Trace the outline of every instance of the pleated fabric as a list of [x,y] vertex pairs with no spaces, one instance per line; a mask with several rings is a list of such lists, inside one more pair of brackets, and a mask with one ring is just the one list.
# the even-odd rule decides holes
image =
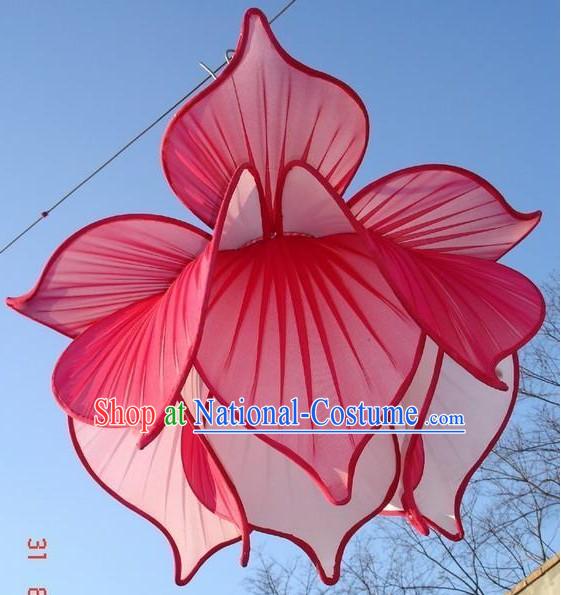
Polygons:
[[283,50],[275,39],[264,15],[256,10],[249,10],[245,16],[240,40],[232,60],[216,81],[180,109],[169,124],[162,145],[162,161],[165,174],[173,190],[186,206],[209,226],[214,226],[227,187],[238,166],[250,166],[258,173],[270,209],[274,201],[278,178],[285,165],[294,160],[302,160],[321,173],[340,194],[346,189],[364,154],[368,133],[368,118],[362,101],[348,86],[328,75],[314,70],[296,61]]
[[428,164],[410,167],[390,174],[369,184],[349,201],[349,206],[358,220],[367,228],[410,249],[424,249],[432,252],[470,256],[491,260],[497,260],[528,235],[540,220],[541,212],[525,214],[518,212],[509,205],[499,191],[488,182],[476,174],[460,167],[442,164]]
[[76,337],[95,322],[138,302],[158,295],[168,289],[184,268],[200,254],[208,243],[209,237],[206,233],[184,222],[162,216],[142,214],[116,216],[98,221],[76,232],[61,245],[49,260],[35,287],[25,295],[7,300],[8,305],[26,316],[72,338]]
[[70,432],[73,443],[79,457],[88,472],[99,485],[120,502],[152,523],[165,535],[173,549],[175,564],[175,581],[180,585],[187,583],[206,559],[221,548],[240,540],[241,534],[236,525],[212,513],[205,508],[191,489],[186,479],[181,462],[181,427],[168,428],[143,450],[138,449],[136,433],[130,429],[101,428],[70,419]]
[[469,480],[495,445],[506,425],[513,409],[518,389],[519,370],[517,356],[504,359],[497,367],[497,373],[507,387],[506,391],[492,387],[478,380],[450,358],[432,340],[427,339],[418,372],[401,402],[403,407],[415,406],[419,412],[417,429],[427,428],[426,423],[432,415],[463,415],[463,425],[453,428],[465,430],[465,434],[446,435],[440,434],[398,436],[401,464],[399,480],[395,492],[382,514],[405,516],[414,528],[427,536],[430,528],[455,541],[463,538],[464,533],[460,513],[462,499]]
[[429,435],[415,435],[411,439],[403,459],[404,479],[404,493],[402,501],[405,512],[420,531],[428,535],[430,527],[452,540],[463,539],[464,533],[461,518],[461,502],[469,480],[495,445],[506,425],[513,409],[518,389],[518,362],[516,356],[505,359],[498,365],[498,373],[508,387],[506,391],[497,389],[483,383],[468,373],[451,359],[445,356],[442,362],[435,391],[424,403],[422,420],[433,414],[456,414],[460,411],[464,417],[466,433],[462,435],[433,434]]
[[[369,253],[366,235],[355,229],[344,204],[325,189],[327,184],[300,166],[288,168],[282,203],[279,210],[282,217],[274,237],[262,237],[238,249],[222,250],[222,239],[210,282],[210,291],[202,337],[197,353],[196,368],[215,396],[227,404],[244,397],[246,405],[286,405],[296,395],[307,409],[317,395],[329,399],[331,403],[345,406],[351,404],[386,405],[398,403],[415,372],[421,352],[422,333],[397,300]],[[354,436],[285,435],[264,438],[315,474],[333,503],[341,503],[347,500],[349,468],[361,441]],[[236,228],[251,218],[252,224],[247,229],[258,229],[257,221],[262,211],[246,200],[243,220],[236,217],[240,207],[237,198],[245,193],[235,191],[226,212],[221,215],[225,222],[234,221],[222,232],[227,234],[227,247],[243,233]],[[314,197],[315,210],[322,215],[314,220],[312,231],[308,218],[298,219],[297,188]],[[251,175],[244,169],[238,179],[245,188]],[[303,427],[313,429],[313,423],[309,419]]]
[[369,185],[350,200],[349,207],[360,223],[369,230],[372,251],[384,274],[404,306],[425,332],[451,356],[477,378],[497,388],[508,389],[495,373],[495,369],[501,360],[514,353],[535,334],[543,322],[545,307],[539,290],[525,276],[494,261],[522,240],[539,221],[540,213],[524,215],[513,210],[492,186],[471,172],[450,166],[427,165],[412,168],[391,174]]
[[[472,172],[450,165],[426,164],[394,172],[368,185],[347,202],[342,198],[365,153],[369,123],[363,103],[346,84],[297,62],[280,47],[261,11],[247,11],[234,57],[218,78],[175,114],[164,135],[161,152],[164,175],[180,200],[213,230],[211,235],[180,221],[155,215],[124,215],[97,221],[74,234],[55,251],[31,292],[7,301],[14,310],[73,339],[53,370],[53,393],[69,417],[72,441],[86,470],[112,496],[156,525],[171,543],[176,564],[176,583],[185,584],[209,555],[226,545],[241,540],[241,564],[248,560],[252,530],[287,538],[306,551],[326,585],[338,581],[344,547],[357,529],[378,514],[401,515],[423,535],[433,530],[454,541],[464,536],[459,508],[467,483],[503,432],[516,399],[519,372],[516,352],[535,335],[544,318],[544,302],[538,289],[523,275],[496,262],[537,226],[541,213],[518,214],[492,185]],[[227,405],[283,406],[297,396],[303,412],[317,396],[329,399],[331,405],[414,405],[421,411],[417,430],[435,413],[461,413],[465,419],[465,435],[243,434],[202,435],[192,421],[196,397]],[[95,428],[95,401],[113,397],[118,406],[154,406],[158,418],[148,434],[140,435],[140,428]],[[183,426],[165,427],[166,407],[184,401],[188,415]],[[317,430],[311,420],[304,420],[299,429]]]
[[[383,435],[366,438],[361,447],[361,454],[353,471],[352,492],[345,503],[335,506],[329,502],[313,475],[292,462],[291,458],[268,446],[259,435],[234,435],[212,434],[204,437],[204,444],[213,452],[214,463],[205,467],[206,473],[187,473],[187,478],[194,492],[200,494],[201,500],[209,510],[217,510],[217,494],[229,493],[228,500],[238,502],[250,531],[254,530],[288,539],[301,548],[315,565],[325,584],[334,584],[339,578],[341,561],[346,544],[358,529],[382,510],[394,492],[400,469],[398,444],[395,436]],[[205,400],[208,390],[201,378],[196,373],[192,373],[182,392],[183,399],[194,416],[194,398]],[[193,440],[203,440],[202,436],[195,436],[188,425],[183,431],[183,465],[193,457]],[[231,507],[226,517],[237,523],[239,509]],[[205,429],[216,429],[217,425],[205,424]],[[330,436],[331,440],[336,441],[338,437]]]

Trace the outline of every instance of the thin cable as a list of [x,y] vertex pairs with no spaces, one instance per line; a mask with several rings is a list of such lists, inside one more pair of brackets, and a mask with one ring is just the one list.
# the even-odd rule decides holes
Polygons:
[[[74,194],[82,187],[108,166],[131,146],[135,143],[165,118],[186,100],[210,80],[216,78],[215,75],[229,63],[227,59],[220,65],[176,102],[137,134],[82,180],[72,188],[50,207],[42,212],[40,216],[0,249],[0,255],[7,250],[36,226],[40,222],[47,218],[49,214]],[[297,0],[291,0],[272,17],[268,21],[271,25],[290,8]]]
[[282,9],[269,20],[269,24],[272,24],[290,8],[296,1],[297,0],[292,0],[286,4]]

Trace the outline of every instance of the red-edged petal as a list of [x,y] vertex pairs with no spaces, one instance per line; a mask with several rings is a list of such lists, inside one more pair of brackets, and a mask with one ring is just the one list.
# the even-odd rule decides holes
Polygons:
[[254,436],[212,435],[208,440],[226,472],[236,487],[251,527],[259,531],[286,538],[302,548],[316,566],[323,581],[327,584],[333,584],[338,581],[343,551],[348,541],[359,528],[383,509],[395,489],[399,464],[397,442],[393,436],[373,436],[365,446],[356,466],[353,494],[347,504],[335,506],[325,498],[315,481],[298,465]]
[[[421,358],[415,375],[400,403],[403,408],[414,406],[418,412],[423,412],[423,405],[430,402],[439,377],[442,355],[437,345],[432,340],[426,340]],[[395,492],[384,510],[384,514],[402,513],[403,477],[407,470],[402,464],[398,483]],[[398,434],[397,439],[403,463],[412,435],[408,434]],[[421,415],[417,427],[423,427],[425,419]]]
[[243,526],[242,515],[237,502],[233,496],[232,491],[222,480],[222,472],[219,466],[213,458],[210,450],[205,444],[202,438],[194,434],[192,424],[188,423],[184,428],[182,434],[182,443],[181,447],[183,466],[186,477],[193,491],[199,500],[212,512],[225,519],[235,523],[241,530]]
[[95,400],[102,397],[115,398],[118,405],[152,405],[160,416],[165,406],[175,401],[190,368],[194,350],[198,340],[200,319],[206,292],[206,282],[212,254],[212,245],[194,261],[186,266],[171,286],[164,294],[146,299],[106,317],[87,329],[69,345],[58,361],[53,374],[53,391],[62,408],[73,417],[89,423],[93,422]]
[[208,236],[203,232],[179,220],[153,215],[123,215],[100,220],[80,230],[65,241],[50,258],[35,288],[21,297],[9,298],[6,303],[17,311],[70,337],[75,337],[96,321],[132,304],[162,293],[168,288],[181,272],[208,244]]
[[367,186],[350,201],[349,207],[357,219],[369,232],[374,254],[385,276],[409,313],[430,336],[453,358],[478,378],[492,386],[507,388],[495,375],[495,366],[506,356],[512,354],[535,334],[543,321],[544,305],[540,292],[528,279],[516,272],[493,262],[527,235],[539,221],[540,213],[524,215],[513,210],[495,188],[478,176],[466,170],[446,165],[424,165],[395,172]]
[[445,351],[474,376],[492,386],[506,390],[506,385],[496,374],[496,367],[501,360],[516,351],[533,337],[542,324],[545,312],[544,301],[538,288],[523,275],[503,265],[479,258],[403,248],[400,244],[378,237],[371,242],[373,252],[385,276],[409,313],[419,324]]
[[184,585],[190,580],[204,561],[221,548],[240,540],[240,532],[234,524],[208,511],[199,501],[186,481],[181,460],[181,427],[167,427],[143,450],[138,450],[134,433],[131,429],[98,428],[69,419],[71,437],[79,457],[93,479],[118,501],[150,521],[163,532],[172,547],[175,561],[175,580],[178,585]]
[[444,357],[434,395],[425,402],[422,414],[422,419],[431,414],[464,414],[466,434],[462,435],[414,435],[405,454],[403,483],[404,489],[402,500],[405,512],[417,528],[426,533],[431,526],[450,539],[459,540],[464,536],[460,515],[460,508],[462,497],[470,479],[494,446],[506,426],[514,405],[518,388],[518,362],[516,355],[503,360],[498,367],[498,372],[508,387],[508,391],[497,390],[477,380],[448,357]]
[[465,169],[447,165],[419,165],[392,173],[370,184],[349,201],[349,206],[356,217],[364,226],[376,234],[395,241],[405,248],[429,250],[433,252],[474,256],[495,261],[522,240],[539,222],[541,212],[525,214],[515,211],[498,191],[484,179]]
[[242,562],[247,562],[249,554],[249,529],[243,508],[236,490],[226,474],[220,462],[216,457],[205,436],[193,432],[198,429],[194,425],[195,407],[194,399],[205,400],[208,396],[208,389],[195,369],[193,367],[181,391],[182,399],[186,406],[185,412],[187,423],[183,430],[182,436],[181,453],[184,472],[189,484],[201,503],[205,505],[210,511],[236,524],[244,537],[244,552]]
[[[253,435],[210,434],[205,440],[221,473],[219,477],[213,473],[210,481],[214,485],[226,482],[241,504],[251,529],[286,538],[302,548],[316,566],[322,580],[328,585],[338,581],[342,556],[347,542],[360,527],[383,509],[396,488],[399,471],[399,451],[395,437],[382,435],[369,438],[364,444],[356,466],[353,494],[347,504],[336,506],[326,500],[320,486],[300,466]],[[208,391],[200,381],[185,387],[182,397],[193,411],[193,396],[200,397]],[[338,444],[338,436],[327,436],[326,440]]]
[[368,121],[366,111],[360,99],[348,86],[328,75],[311,69],[293,59],[280,47],[262,13],[252,8],[245,15],[241,37],[233,59],[215,81],[179,111],[171,122],[164,136],[162,148],[162,161],[165,174],[173,190],[189,209],[209,225],[213,226],[232,175],[239,166],[248,164],[256,170],[270,207],[274,198],[279,174],[287,163],[293,160],[302,160],[318,170],[338,192],[342,193],[350,181],[364,154],[368,132]]
[[264,211],[264,204],[262,198],[262,191],[256,178],[255,172],[249,169],[241,168],[239,178],[230,199],[229,203],[225,209],[224,221],[219,239],[220,250],[230,250],[239,248],[255,240],[261,239],[265,232],[264,226],[267,221],[267,215]]
[[122,309],[92,325],[73,341],[59,359],[53,375],[53,390],[58,401],[69,415],[90,424],[94,419],[94,403],[99,397],[115,398],[118,405],[153,405],[156,409],[158,418],[151,432],[141,440],[141,447],[147,443],[161,430],[164,407],[176,401],[191,367],[193,356],[199,343],[208,294],[208,281],[212,270],[220,239],[230,237],[232,232],[226,227],[228,208],[237,209],[252,178],[241,168],[233,178],[226,194],[225,207],[218,222],[216,235],[199,256],[184,267],[179,276],[165,292]]
[[[203,334],[197,356],[197,368],[214,395],[226,403],[245,398],[245,404],[272,405],[288,404],[294,396],[300,397],[302,410],[317,396],[327,397],[334,404],[357,404],[361,401],[375,405],[387,405],[400,399],[414,374],[422,349],[422,337],[418,327],[404,311],[370,256],[368,247],[360,233],[355,233],[351,216],[344,211],[345,205],[316,175],[296,165],[288,170],[281,208],[283,220],[291,221],[290,210],[295,207],[294,197],[313,195],[317,211],[330,214],[314,223],[305,220],[297,230],[290,224],[287,233],[310,233],[312,224],[316,233],[337,233],[323,237],[279,234],[236,250],[221,250],[217,253]],[[355,435],[341,436],[336,439],[314,436],[262,437],[300,464],[323,483],[330,498],[335,502],[345,502],[349,495],[349,469],[362,443]],[[323,201],[332,202],[324,210],[321,206]]]
[[242,505],[234,488],[204,437],[194,434],[192,422],[190,421],[182,430],[181,453],[182,461],[186,479],[197,498],[208,510],[222,518],[236,525],[244,539],[244,550],[242,556],[242,564],[246,565],[249,554],[249,528]]
[[356,223],[347,206],[336,192],[320,174],[305,163],[296,161],[287,165],[281,180],[281,199],[277,204],[277,214],[276,228],[279,233],[289,234],[302,234],[314,237],[323,237],[331,235],[361,233],[361,228]]

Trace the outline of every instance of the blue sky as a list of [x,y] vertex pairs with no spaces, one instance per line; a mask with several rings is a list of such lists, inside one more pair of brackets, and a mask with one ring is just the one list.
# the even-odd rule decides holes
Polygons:
[[[371,115],[373,133],[366,157],[351,190],[394,169],[423,162],[448,162],[474,170],[499,188],[518,211],[544,210],[542,225],[504,260],[538,282],[558,268],[559,175],[558,4],[553,0],[536,3],[529,0],[381,1],[300,0],[274,26],[282,44],[298,59],[347,81],[362,97]],[[241,16],[247,5],[237,0],[205,2],[180,1],[44,2],[3,2],[0,24],[0,194],[3,211],[0,221],[0,240],[4,243],[119,146],[205,76],[197,62],[218,65],[237,39]],[[0,359],[3,367],[2,455],[0,567],[4,593],[22,593],[36,581],[61,595],[179,594],[172,580],[172,555],[164,537],[148,523],[118,504],[93,483],[73,453],[66,431],[65,418],[50,395],[50,373],[66,339],[2,307]],[[167,187],[160,170],[159,151],[162,123],[1,258],[1,295],[18,295],[31,287],[48,256],[64,238],[91,221],[117,213],[152,212],[194,220]],[[243,571],[238,568],[239,547],[235,545],[210,559],[184,593],[243,593]],[[48,537],[50,558],[46,563],[26,561],[27,537]],[[296,550],[293,546],[266,537],[255,539],[280,557]],[[280,1],[264,1],[259,5],[270,15],[280,7]]]

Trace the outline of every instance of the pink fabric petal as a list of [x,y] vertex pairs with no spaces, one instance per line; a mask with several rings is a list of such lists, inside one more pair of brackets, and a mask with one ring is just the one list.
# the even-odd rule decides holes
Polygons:
[[315,481],[298,465],[254,436],[243,436],[213,435],[208,437],[208,441],[226,472],[236,487],[251,527],[262,532],[286,538],[302,548],[316,566],[323,581],[327,584],[333,584],[338,581],[342,555],[348,540],[361,526],[381,511],[395,488],[399,466],[397,443],[394,437],[381,435],[372,437],[365,446],[356,466],[353,494],[347,504],[335,506],[325,498]]
[[[318,238],[296,235],[289,230],[236,250],[221,250],[217,253],[203,334],[197,356],[197,368],[214,395],[226,403],[244,398],[246,405],[282,405],[298,395],[304,407],[318,396],[326,397],[334,404],[357,404],[361,402],[383,405],[398,401],[408,386],[422,352],[422,337],[418,327],[405,313],[369,255],[367,245],[359,233],[347,233]],[[349,497],[348,476],[361,445],[356,436],[342,436],[336,439],[315,435],[266,437],[262,438],[294,459],[322,482],[330,498],[339,504]],[[350,216],[344,212],[344,203],[331,194],[316,176],[298,166],[289,171],[283,195],[283,218],[287,217],[298,191],[316,193],[315,206],[330,200],[339,215],[332,212],[316,232],[340,231],[342,222],[349,226]]]
[[197,260],[187,265],[169,289],[163,294],[146,299],[106,317],[89,328],[72,342],[59,359],[53,374],[53,391],[60,405],[70,416],[92,424],[94,417],[94,403],[99,397],[115,398],[118,405],[152,405],[160,416],[165,406],[175,401],[188,373],[198,339],[201,314],[206,294],[206,282],[213,252],[211,244]]
[[[423,404],[430,402],[439,377],[442,355],[437,345],[432,341],[427,339],[424,345],[423,353],[415,375],[400,404],[404,408],[412,406],[416,407],[418,412],[423,411]],[[384,514],[394,514],[403,512],[402,500],[404,488],[402,479],[407,470],[402,464],[396,490],[384,510]],[[400,434],[396,436],[398,442],[402,463],[413,435],[408,434]],[[424,415],[419,420],[417,427],[422,427],[425,420]]]
[[541,294],[534,284],[521,274],[498,263],[468,256],[438,253],[433,251],[404,249],[401,245],[382,238],[374,238],[371,244],[374,254],[385,276],[409,313],[432,338],[454,359],[476,377],[492,386],[506,390],[506,385],[494,372],[500,361],[517,350],[534,336],[543,322],[545,307]]
[[222,518],[235,524],[244,538],[244,550],[242,556],[242,564],[246,564],[249,554],[249,528],[242,505],[233,486],[206,441],[204,437],[193,434],[193,426],[191,420],[182,430],[181,454],[184,472],[189,485],[200,502],[210,511]]
[[162,146],[162,161],[165,174],[173,190],[189,209],[210,226],[214,224],[229,182],[238,166],[250,166],[257,172],[268,206],[272,207],[279,174],[289,161],[302,160],[318,170],[341,195],[358,167],[364,153],[368,134],[368,121],[366,111],[359,97],[346,85],[330,76],[311,69],[296,61],[281,48],[261,12],[252,8],[245,15],[241,37],[233,59],[216,80],[177,113],[165,133]]
[[118,501],[150,521],[163,532],[172,547],[175,561],[175,580],[178,585],[186,584],[205,560],[222,547],[240,540],[240,532],[234,524],[208,511],[199,501],[186,481],[181,461],[181,427],[168,427],[144,450],[137,449],[135,433],[130,429],[100,428],[69,420],[71,437],[79,457],[93,479]]
[[203,401],[208,397],[208,389],[195,369],[193,367],[181,391],[181,396],[186,406],[187,425],[183,428],[181,452],[184,471],[189,484],[201,503],[212,512],[236,524],[244,536],[244,556],[246,560],[249,553],[249,530],[247,520],[237,492],[209,444],[205,436],[194,433],[195,426],[194,422],[195,408],[194,398]]
[[230,200],[228,207],[225,211],[224,223],[220,237],[220,250],[226,250],[237,249],[255,240],[263,238],[264,232],[264,223],[267,219],[263,212],[262,192],[259,187],[255,176],[249,169],[242,169],[239,175],[239,179]]
[[466,435],[417,435],[412,438],[405,455],[403,484],[404,488],[403,505],[406,513],[421,531],[427,533],[429,525],[450,539],[459,540],[464,536],[460,515],[460,506],[464,492],[471,477],[489,453],[505,428],[515,403],[518,387],[518,359],[514,356],[501,361],[497,371],[508,387],[508,391],[497,390],[475,379],[450,358],[445,356],[434,395],[425,402],[423,418],[433,413],[442,414],[462,413],[465,418]]
[[123,215],[100,220],[80,230],[65,241],[50,258],[35,288],[25,295],[7,300],[8,305],[19,312],[68,336],[75,337],[96,321],[132,304],[162,293],[169,287],[182,271],[208,244],[208,236],[203,232],[179,220],[153,215]]
[[234,210],[239,207],[239,199],[251,184],[251,176],[247,177],[244,170],[240,169],[232,180],[226,196],[225,207],[218,223],[216,235],[197,258],[186,265],[172,284],[164,293],[145,299],[106,317],[90,327],[72,342],[59,359],[53,375],[53,391],[62,408],[72,417],[88,423],[94,423],[94,403],[99,397],[114,398],[118,405],[150,405],[156,408],[158,418],[151,432],[141,439],[140,446],[145,446],[162,428],[162,419],[165,406],[176,401],[188,375],[200,338],[208,294],[208,283],[221,237],[231,237],[232,232],[225,228],[229,205]]
[[[347,504],[335,506],[325,498],[321,488],[307,472],[277,450],[270,447],[254,435],[211,434],[204,439],[221,474],[212,473],[210,480],[213,485],[227,484],[241,503],[251,529],[286,538],[302,548],[316,566],[323,581],[327,584],[334,584],[339,578],[341,561],[346,544],[358,529],[382,510],[396,489],[399,471],[399,451],[395,437],[383,435],[367,438],[356,466],[353,492]],[[194,372],[182,394],[190,410],[194,412],[193,397],[200,397],[209,391]],[[326,439],[338,445],[338,436],[327,436]],[[207,429],[215,427],[208,424]]]
[[212,456],[212,452],[206,445],[203,438],[193,433],[193,425],[189,422],[184,428],[182,435],[182,456],[183,466],[187,480],[200,502],[204,504],[210,511],[225,519],[235,523],[241,530],[244,524],[243,520],[243,514],[233,494],[230,486],[222,480],[222,470]]
[[466,255],[492,260],[496,260],[522,240],[539,222],[541,212],[525,214],[513,210],[500,193],[484,179],[465,169],[447,165],[419,165],[392,173],[370,184],[350,200],[349,206],[358,220],[375,234],[392,240],[409,249],[421,249],[439,253]]
[[299,233],[316,237],[324,237],[330,235],[355,233],[360,230],[342,200],[321,176],[314,170],[302,162],[295,162],[288,165],[282,181],[282,199],[277,205],[278,213],[276,226],[279,232],[287,234]]
[[496,189],[483,179],[469,171],[447,165],[423,165],[395,172],[367,186],[350,201],[349,207],[359,222],[369,231],[374,254],[385,276],[409,313],[420,325],[447,353],[479,379],[495,387],[507,388],[495,375],[495,367],[505,357],[515,352],[535,334],[543,321],[544,305],[540,292],[528,279],[516,272],[493,262],[524,238],[539,221],[540,213],[522,214],[514,211]]

